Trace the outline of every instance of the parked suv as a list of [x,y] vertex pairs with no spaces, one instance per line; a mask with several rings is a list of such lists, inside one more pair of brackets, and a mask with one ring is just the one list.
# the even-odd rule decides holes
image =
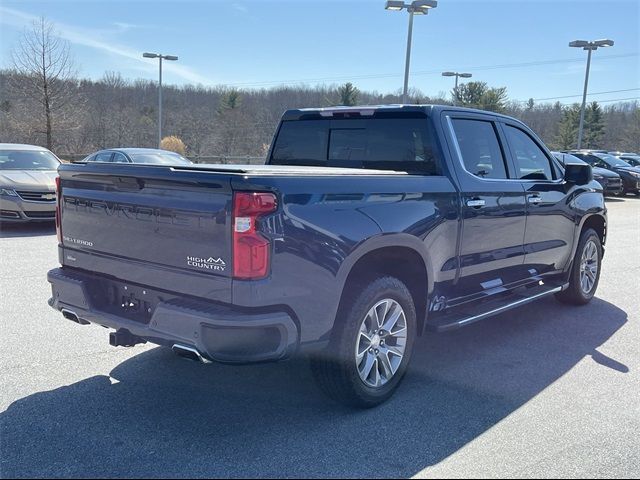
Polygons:
[[615,155],[613,156],[615,157],[626,162],[630,165],[634,167],[640,167],[640,155],[631,153],[625,153],[621,154]]
[[31,145],[0,143],[0,223],[15,222],[53,221],[55,216],[56,200],[55,180],[60,161],[54,154],[45,148]]
[[311,358],[313,375],[326,394],[349,405],[372,408],[390,397],[403,379],[418,335],[459,328],[551,295],[566,303],[583,306],[594,297],[598,284],[606,237],[606,210],[602,192],[588,164],[568,161],[562,167],[535,134],[518,120],[489,112],[444,106],[368,106],[290,110],[283,115],[265,165],[135,165],[89,162],[60,167],[58,241],[61,266],[48,272],[53,294],[49,304],[73,322],[111,327],[110,344],[129,347],[147,341],[170,347],[179,355],[199,361],[235,363],[278,361],[303,353]]
[[[601,186],[605,195],[620,195],[623,191],[623,187],[620,175],[610,170],[594,166],[592,167],[593,177]],[[563,165],[568,162],[581,162],[583,161],[570,154],[558,152],[551,152]]]
[[640,167],[634,167],[625,161],[621,159],[608,154],[596,153],[589,151],[572,151],[571,154],[588,163],[593,166],[606,169],[614,172],[620,175],[623,183],[623,194],[632,193],[640,196]]

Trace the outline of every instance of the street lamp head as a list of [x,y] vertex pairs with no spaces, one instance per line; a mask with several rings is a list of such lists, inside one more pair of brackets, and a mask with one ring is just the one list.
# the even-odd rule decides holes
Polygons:
[[614,41],[609,39],[600,39],[602,40],[597,40],[593,42],[597,47],[610,47],[614,45]]
[[144,54],[143,52],[143,57],[146,58],[157,58],[159,55],[155,53],[151,53],[145,52]]
[[399,11],[400,11],[405,8],[405,5],[403,0],[387,0],[385,7],[386,10]]
[[417,15],[426,15],[430,9],[437,7],[437,1],[433,0],[414,0],[409,8],[411,12]]
[[577,40],[569,43],[570,48],[571,47],[582,48],[587,47],[589,46],[589,42],[584,40]]
[[178,60],[178,58],[177,56],[167,55],[162,58],[166,60],[174,61]]
[[591,41],[579,40],[573,41],[568,44],[571,47],[583,48],[585,50],[596,50],[601,47],[610,47],[614,45],[614,41],[609,39],[601,39],[599,40]]
[[464,73],[452,72],[448,71],[442,73],[442,76],[449,77],[455,76],[463,78],[471,78],[473,74],[469,73]]
[[414,0],[411,4],[411,8],[418,9],[427,10],[432,8],[436,8],[438,3],[436,0]]

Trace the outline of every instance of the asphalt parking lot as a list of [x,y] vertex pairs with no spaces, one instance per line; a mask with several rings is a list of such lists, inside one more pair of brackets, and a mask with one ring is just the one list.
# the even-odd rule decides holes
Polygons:
[[373,411],[351,411],[329,402],[316,389],[305,361],[238,367],[194,364],[176,357],[169,351],[149,345],[126,349],[109,347],[107,330],[94,326],[81,327],[66,320],[47,306],[50,291],[45,271],[57,265],[55,230],[50,226],[13,227],[0,232],[0,475],[4,477],[342,477],[592,477],[631,478],[640,476],[640,293],[640,198],[609,199],[609,235],[598,297],[587,307],[567,307],[550,298],[455,332],[421,338],[406,380],[392,401]]

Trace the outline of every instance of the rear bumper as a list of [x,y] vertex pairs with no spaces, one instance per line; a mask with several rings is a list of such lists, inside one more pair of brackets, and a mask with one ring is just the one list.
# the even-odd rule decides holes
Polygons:
[[[52,286],[52,297],[48,303],[55,309],[73,313],[82,321],[128,332],[147,341],[166,346],[181,345],[195,348],[205,359],[226,363],[249,363],[282,360],[292,355],[298,347],[299,332],[296,324],[285,311],[240,311],[229,307],[165,292],[159,292],[105,277],[69,269],[58,268],[48,272],[48,280]],[[132,295],[123,304],[119,294],[111,293],[121,287]],[[133,313],[125,307],[125,303],[134,303],[143,307],[143,312]],[[134,292],[145,296],[144,301],[134,297]]]

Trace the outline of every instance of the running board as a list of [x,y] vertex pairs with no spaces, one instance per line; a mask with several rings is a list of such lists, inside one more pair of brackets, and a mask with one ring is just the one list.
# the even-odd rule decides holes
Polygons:
[[[556,293],[563,290],[564,286],[554,286],[545,285],[528,289],[520,293],[511,293],[505,298],[493,300],[480,305],[479,304],[462,307],[452,308],[452,312],[443,315],[426,324],[427,329],[438,332],[443,332],[457,329],[470,324],[499,314]],[[468,311],[473,308],[475,310],[482,309],[484,313],[472,313]]]

